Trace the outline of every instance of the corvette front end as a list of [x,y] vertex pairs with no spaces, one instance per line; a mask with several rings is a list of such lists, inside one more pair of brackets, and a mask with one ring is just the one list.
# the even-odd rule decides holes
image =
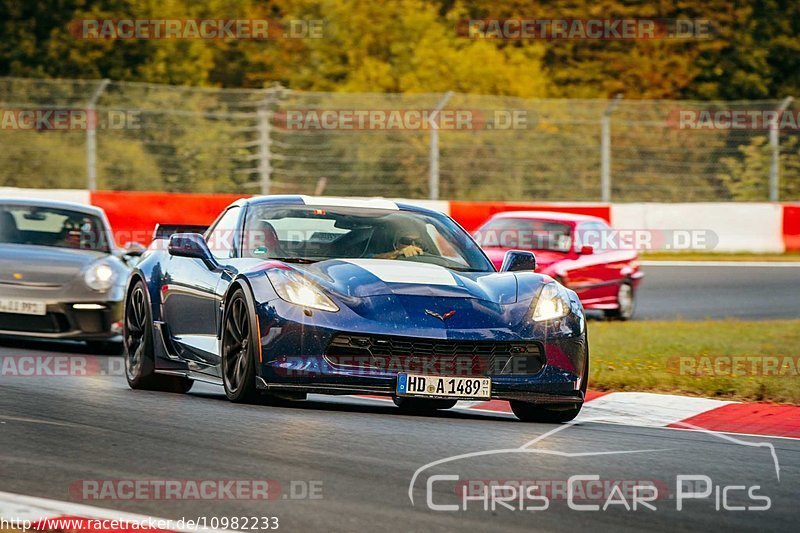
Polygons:
[[[551,281],[542,285],[536,297],[513,302],[507,293],[505,304],[473,296],[460,298],[437,293],[430,286],[420,295],[417,287],[408,286],[375,296],[343,297],[336,292],[330,296],[335,310],[313,309],[282,298],[275,298],[258,306],[261,347],[259,366],[259,386],[268,390],[302,390],[325,393],[398,395],[398,382],[406,376],[489,379],[490,392],[481,396],[453,395],[467,399],[519,400],[534,403],[582,403],[588,354],[583,310],[576,294]],[[434,389],[429,397],[438,397]]]

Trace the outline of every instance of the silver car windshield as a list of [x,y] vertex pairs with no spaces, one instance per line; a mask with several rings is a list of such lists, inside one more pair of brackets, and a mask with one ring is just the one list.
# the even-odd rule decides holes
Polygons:
[[103,222],[97,216],[77,211],[34,206],[0,205],[0,243],[35,245],[95,251],[110,253],[108,238]]

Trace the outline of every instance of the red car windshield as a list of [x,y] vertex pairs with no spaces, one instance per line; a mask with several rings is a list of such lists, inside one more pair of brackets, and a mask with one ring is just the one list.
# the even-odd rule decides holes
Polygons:
[[545,250],[561,252],[568,252],[572,245],[572,229],[570,225],[556,222],[522,218],[498,218],[489,221],[475,233],[475,239],[482,247],[487,248],[497,247],[502,248],[515,248],[527,250]]

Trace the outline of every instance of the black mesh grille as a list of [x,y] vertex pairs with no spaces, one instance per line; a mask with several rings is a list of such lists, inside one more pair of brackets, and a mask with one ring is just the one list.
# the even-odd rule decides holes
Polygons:
[[23,332],[44,333],[59,333],[69,330],[69,324],[65,316],[60,313],[49,313],[43,316],[8,313],[0,313],[0,330]]
[[326,357],[333,365],[355,367],[384,371],[411,372],[445,375],[528,375],[539,373],[545,361],[540,343],[530,342],[459,341],[388,336],[347,335],[341,334],[333,338],[327,349]]

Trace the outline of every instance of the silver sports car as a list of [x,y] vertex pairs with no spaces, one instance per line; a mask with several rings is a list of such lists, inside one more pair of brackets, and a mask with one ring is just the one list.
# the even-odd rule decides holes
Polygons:
[[117,248],[105,213],[99,208],[65,202],[0,198],[0,336],[16,336],[82,340],[99,347],[121,340],[121,302],[130,268],[128,264],[139,251],[127,252]]

